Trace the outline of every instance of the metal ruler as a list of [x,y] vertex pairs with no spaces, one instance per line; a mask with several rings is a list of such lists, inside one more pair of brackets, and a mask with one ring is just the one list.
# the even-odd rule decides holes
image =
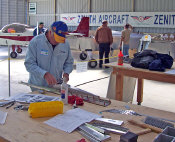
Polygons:
[[99,127],[113,133],[122,134],[126,134],[124,133],[128,132],[128,128],[123,127],[118,125],[112,124],[101,122],[94,122],[90,124],[97,127]]

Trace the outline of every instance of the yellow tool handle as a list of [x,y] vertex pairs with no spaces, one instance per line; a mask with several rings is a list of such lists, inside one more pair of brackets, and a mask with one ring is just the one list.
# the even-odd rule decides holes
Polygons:
[[134,120],[128,120],[128,122],[130,122],[132,124],[139,126],[143,128],[148,128],[157,133],[161,133],[162,131],[162,129],[149,125],[148,124],[140,123]]

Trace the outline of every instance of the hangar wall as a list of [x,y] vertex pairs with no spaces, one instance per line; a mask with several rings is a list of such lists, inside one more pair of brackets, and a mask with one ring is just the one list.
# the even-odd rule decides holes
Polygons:
[[[55,20],[59,20],[60,18],[60,14],[65,13],[85,13],[90,12],[94,13],[105,12],[175,12],[175,0],[28,0],[28,2],[36,2],[37,4],[37,14],[35,15],[29,15],[29,24],[32,25],[36,25],[37,20],[38,21],[42,21],[44,22],[46,26],[48,26]],[[136,31],[144,32],[167,33],[175,33],[175,29],[165,28],[139,28],[137,27],[133,29]],[[124,27],[110,27],[114,30],[120,30]],[[94,30],[98,27],[91,27],[92,30]],[[72,27],[69,29],[73,30],[77,27]]]
[[26,0],[0,0],[0,28],[1,28],[6,25],[10,23],[21,23],[25,24],[27,23],[26,14],[27,3]]

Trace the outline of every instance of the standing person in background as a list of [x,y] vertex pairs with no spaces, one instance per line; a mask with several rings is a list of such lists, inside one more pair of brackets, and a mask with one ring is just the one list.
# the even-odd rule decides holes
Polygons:
[[[27,49],[27,51],[24,64],[26,68],[26,69],[29,73],[29,83],[39,86],[44,86],[46,87],[56,85],[57,83],[61,83],[61,79],[64,78],[67,82],[69,79],[69,74],[72,72],[73,68],[73,59],[71,53],[70,47],[68,42],[65,38],[65,34],[69,33],[68,32],[68,28],[66,24],[64,22],[60,21],[55,21],[51,26],[44,34],[41,34],[37,36],[31,40]],[[33,87],[32,89],[31,87],[32,91],[34,91]]]
[[102,68],[103,60],[103,56],[105,53],[105,63],[109,63],[109,58],[110,46],[113,42],[112,32],[111,30],[108,26],[108,22],[106,20],[102,22],[102,26],[100,26],[97,30],[95,34],[95,39],[96,41],[99,45],[99,68]]
[[129,24],[127,24],[124,26],[124,30],[122,31],[120,43],[119,47],[121,50],[122,44],[123,41],[123,55],[126,56],[128,55],[129,57],[129,47],[130,35],[132,31],[133,27]]
[[46,30],[44,27],[44,23],[42,22],[40,22],[38,28],[38,34],[37,31],[37,26],[34,30],[33,35],[34,36],[44,33]]

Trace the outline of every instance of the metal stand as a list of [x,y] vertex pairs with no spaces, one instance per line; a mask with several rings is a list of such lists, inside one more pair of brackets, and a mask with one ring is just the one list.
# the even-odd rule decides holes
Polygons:
[[8,44],[8,76],[9,90],[9,98],[11,96],[10,83],[10,46]]

